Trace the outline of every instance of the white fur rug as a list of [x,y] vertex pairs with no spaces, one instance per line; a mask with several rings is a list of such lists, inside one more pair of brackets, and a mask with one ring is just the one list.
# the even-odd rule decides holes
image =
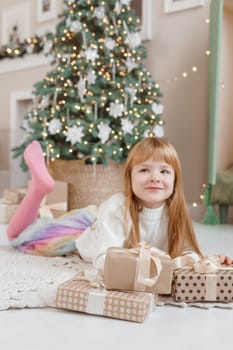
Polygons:
[[0,310],[4,310],[10,308],[23,308],[48,307],[46,306],[54,307],[55,305],[57,286],[63,282],[71,278],[81,270],[92,268],[89,264],[84,263],[78,256],[60,257],[43,257],[24,254],[10,247],[0,246]]
[[[30,308],[55,307],[55,303],[56,293],[58,285],[74,276],[81,271],[86,270],[92,270],[92,266],[84,262],[77,256],[57,257],[51,258],[24,254],[10,247],[4,246],[0,246],[0,310],[5,310],[11,308]],[[207,309],[214,307],[233,309],[233,303],[186,303],[176,302],[170,297],[159,296],[156,303],[159,306],[170,305],[182,307],[199,307]]]

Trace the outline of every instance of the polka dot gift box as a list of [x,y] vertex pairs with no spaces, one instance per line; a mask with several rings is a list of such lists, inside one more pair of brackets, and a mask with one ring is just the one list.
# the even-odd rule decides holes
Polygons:
[[225,267],[216,263],[216,257],[208,257],[190,267],[186,266],[175,270],[172,287],[172,295],[175,301],[194,302],[206,301],[225,302],[233,302],[233,266]]
[[65,282],[58,287],[56,299],[56,307],[91,314],[104,316],[113,318],[142,323],[147,319],[154,306],[154,296],[152,293],[144,292],[130,292],[108,291],[102,287],[92,287],[91,283],[84,280],[80,280],[79,277],[72,279]]

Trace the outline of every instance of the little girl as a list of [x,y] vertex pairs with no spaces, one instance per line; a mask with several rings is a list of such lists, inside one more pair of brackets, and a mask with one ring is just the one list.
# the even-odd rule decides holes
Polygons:
[[[150,137],[139,141],[131,150],[126,161],[124,177],[125,191],[114,195],[101,204],[98,210],[93,206],[75,210],[70,212],[58,219],[45,218],[37,219],[38,210],[43,197],[54,188],[54,181],[48,173],[40,144],[35,140],[25,149],[24,158],[31,173],[32,180],[28,191],[11,221],[8,228],[8,237],[12,245],[24,252],[49,256],[62,255],[77,252],[85,261],[94,263],[97,268],[103,267],[106,250],[112,246],[125,247],[129,248],[136,246],[138,242],[144,241],[151,246],[155,246],[167,252],[173,257],[185,254],[190,254],[197,258],[202,255],[196,239],[192,222],[185,201],[182,186],[180,161],[174,148],[166,139]],[[222,255],[221,262],[230,264],[232,260]]]

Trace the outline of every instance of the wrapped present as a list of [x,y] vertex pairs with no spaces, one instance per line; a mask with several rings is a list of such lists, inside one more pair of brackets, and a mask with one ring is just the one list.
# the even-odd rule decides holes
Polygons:
[[54,190],[46,196],[39,210],[39,217],[48,217],[55,218],[59,217],[67,212],[68,190],[68,185],[66,182],[60,181],[56,181]]
[[15,212],[18,207],[18,205],[16,204],[11,204],[5,203],[5,199],[3,198],[1,198],[0,201],[0,223],[4,224],[8,224],[11,218]]
[[173,274],[173,263],[171,258],[164,252],[154,247],[146,247],[145,242],[141,242],[137,248],[130,249],[113,247],[108,249],[105,260],[104,269],[104,283],[106,288],[110,290],[146,291],[158,294],[170,294]]
[[147,319],[154,306],[154,295],[151,293],[133,292],[108,291],[100,286],[92,287],[93,284],[77,276],[78,277],[65,282],[58,286],[56,300],[56,307],[91,314],[104,316],[113,318],[142,323]]
[[3,192],[3,199],[4,203],[9,204],[18,204],[21,202],[25,195],[27,190],[25,189],[27,188],[8,188],[10,189],[5,189]]
[[51,204],[62,203],[66,203],[66,211],[67,209],[68,191],[68,186],[67,182],[61,181],[55,181],[55,186],[53,191],[47,194],[46,199],[46,204],[50,205]]
[[190,262],[181,268],[175,269],[172,287],[172,295],[175,301],[183,301],[187,302],[204,301],[229,302],[233,302],[233,266],[224,266],[220,265],[216,256],[209,256],[211,257],[206,257],[197,262]]
[[67,202],[59,202],[61,203],[47,204],[43,203],[39,209],[39,217],[47,217],[56,218],[66,213],[67,209]]

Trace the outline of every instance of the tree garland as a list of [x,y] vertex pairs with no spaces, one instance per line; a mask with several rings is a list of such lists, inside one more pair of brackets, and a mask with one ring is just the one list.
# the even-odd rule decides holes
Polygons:
[[14,46],[10,45],[4,45],[0,47],[0,60],[2,60],[8,58],[12,59],[14,58],[23,57],[24,55],[31,54],[37,54],[43,51],[44,50],[44,46],[49,36],[51,36],[51,33],[48,33],[44,35],[40,37],[40,36],[36,35],[33,37],[23,40],[23,41],[16,44]]

